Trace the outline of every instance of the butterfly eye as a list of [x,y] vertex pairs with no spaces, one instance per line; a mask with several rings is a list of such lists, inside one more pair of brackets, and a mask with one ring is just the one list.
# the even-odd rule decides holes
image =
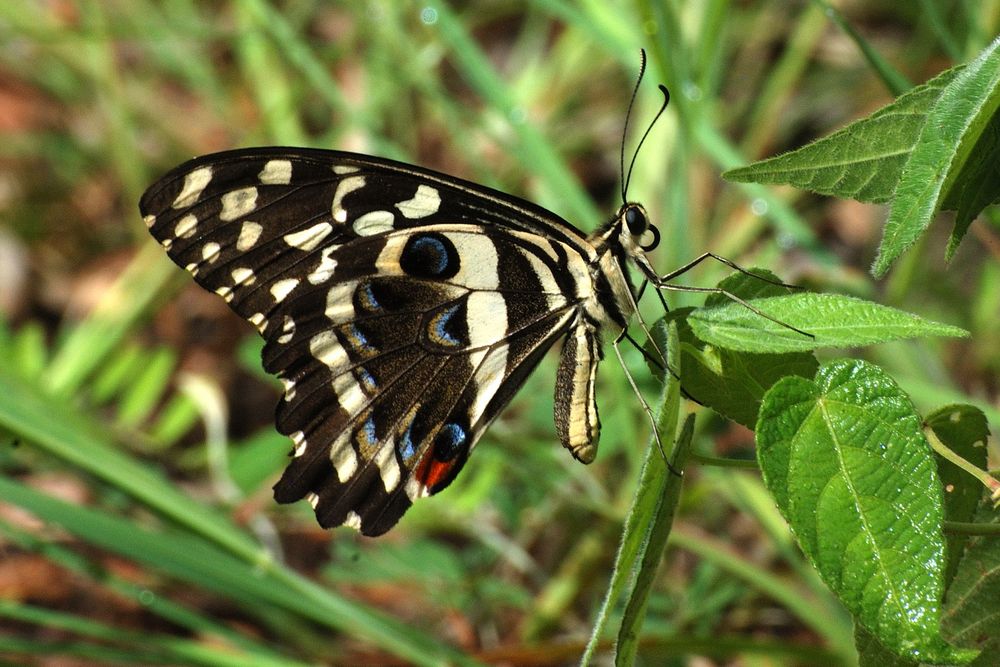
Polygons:
[[624,215],[625,221],[630,233],[635,236],[642,235],[646,230],[648,226],[648,221],[642,209],[637,206],[629,206],[626,210]]

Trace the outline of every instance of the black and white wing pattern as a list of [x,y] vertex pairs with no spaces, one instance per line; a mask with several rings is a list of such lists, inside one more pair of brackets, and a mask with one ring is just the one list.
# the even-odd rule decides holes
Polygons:
[[322,526],[349,525],[370,536],[389,531],[416,498],[439,492],[453,480],[481,435],[557,339],[565,339],[556,384],[556,426],[561,441],[579,459],[587,463],[595,456],[599,427],[594,392],[602,326],[624,327],[634,311],[634,292],[624,265],[630,259],[649,269],[638,240],[650,228],[642,207],[627,203],[609,224],[589,237],[546,209],[491,189],[403,163],[351,153],[293,148],[252,148],[203,156],[177,167],[149,188],[139,205],[146,224],[171,259],[256,327],[265,340],[262,365],[284,382],[284,395],[277,408],[276,427],[294,441],[292,460],[274,489],[277,502],[310,501]]

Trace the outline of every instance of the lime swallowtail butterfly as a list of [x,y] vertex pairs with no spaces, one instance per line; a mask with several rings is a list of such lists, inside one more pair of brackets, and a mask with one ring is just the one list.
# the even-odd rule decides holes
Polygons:
[[658,287],[671,276],[658,277],[643,252],[657,245],[658,233],[640,204],[624,203],[612,220],[589,236],[545,208],[484,186],[390,159],[337,151],[268,147],[235,150],[198,157],[174,169],[149,188],[139,203],[144,221],[171,259],[258,329],[264,339],[263,366],[282,380],[285,392],[276,410],[276,428],[293,440],[292,460],[273,490],[278,503],[308,499],[321,526],[349,525],[367,535],[379,535],[393,527],[415,499],[442,491],[457,475],[478,440],[556,341],[563,340],[555,391],[555,425],[562,444],[582,463],[594,459],[600,427],[594,391],[603,331],[625,329],[636,310],[637,292],[626,267],[631,264]]

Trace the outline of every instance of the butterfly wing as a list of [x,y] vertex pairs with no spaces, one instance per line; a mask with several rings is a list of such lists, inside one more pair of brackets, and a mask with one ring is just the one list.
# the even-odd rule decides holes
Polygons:
[[584,236],[563,220],[532,204],[468,182],[388,160],[332,151],[267,148],[234,151],[201,157],[177,168],[151,187],[139,203],[145,222],[173,260],[257,327],[265,339],[264,368],[282,379],[286,390],[277,410],[277,427],[294,441],[293,459],[274,489],[279,503],[309,498],[322,526],[349,525],[373,536],[390,529],[416,498],[438,492],[456,476],[476,442],[554,341],[571,327],[577,314],[573,277],[586,269]]

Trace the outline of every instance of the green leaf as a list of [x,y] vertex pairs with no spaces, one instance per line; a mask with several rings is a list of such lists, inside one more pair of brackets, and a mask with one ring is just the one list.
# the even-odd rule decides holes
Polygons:
[[[997,129],[993,118],[1000,103],[1000,39],[997,39],[947,86],[930,112],[899,180],[878,255],[872,268],[873,276],[883,276],[891,263],[910,247],[929,225],[934,215],[948,199],[959,203],[960,213],[949,251],[953,250],[972,217],[1000,194],[1000,185],[996,177],[996,162],[984,162],[997,150],[991,131]],[[965,166],[971,161],[980,161],[985,167]],[[959,176],[971,180],[960,183]]]
[[795,289],[782,283],[777,275],[766,269],[758,267],[752,267],[742,272],[732,274],[721,281],[715,286],[721,291],[708,294],[704,304],[709,307],[732,303],[732,296],[745,300],[750,300],[798,293]]
[[[1000,198],[1000,183],[997,166],[1000,161],[1000,116],[995,110],[986,127],[982,133],[974,138],[973,152],[960,168],[947,191],[941,209],[957,211],[953,229],[946,252],[946,259],[950,260],[972,222],[984,208]],[[962,155],[964,147],[960,147],[958,152]]]
[[942,73],[930,81],[908,92],[866,118],[858,120],[833,134],[793,151],[726,172],[722,176],[731,181],[770,184],[787,184],[827,195],[856,199],[863,202],[882,203],[891,199],[910,152],[923,126],[928,112],[938,99],[946,85],[952,81],[962,68],[956,67]]
[[854,629],[855,633],[855,643],[858,654],[858,661],[859,667],[920,667],[921,663],[917,660],[900,656],[883,646],[873,634],[860,625],[856,624]]
[[[782,377],[793,374],[811,378],[819,366],[812,353],[758,354],[734,351],[709,345],[695,336],[687,319],[694,308],[681,308],[670,311],[660,322],[676,322],[680,341],[680,353],[682,361],[679,372],[682,385],[689,396],[725,417],[753,429],[760,402],[767,389]],[[768,270],[754,267],[747,270],[748,274],[738,273],[724,279],[717,286],[732,295],[745,300],[788,294],[792,290],[779,284],[779,278]],[[731,303],[731,297],[720,293],[712,293],[706,300],[706,305],[721,305]],[[663,374],[659,368],[651,368],[658,375]],[[655,357],[655,350],[648,349]],[[653,332],[662,330],[657,326]]]
[[[949,637],[957,644],[968,647],[985,648],[988,643],[1000,644],[1000,540],[994,535],[972,537],[948,592],[942,624]],[[984,504],[980,512],[981,522],[1000,523],[1000,518],[989,504]]]
[[761,407],[756,434],[759,460],[765,482],[809,560],[859,623],[874,634],[885,647],[902,656],[929,661],[967,659],[941,639],[939,625],[944,566],[943,504],[932,452],[922,433],[921,422],[907,396],[877,367],[861,361],[841,360],[822,366],[814,381],[796,377],[785,378],[770,389]]
[[796,352],[780,354],[761,354],[736,351],[710,345],[697,338],[685,318],[692,313],[692,308],[672,310],[665,320],[676,319],[681,343],[681,384],[690,397],[724,416],[752,429],[756,422],[760,403],[765,393],[775,382],[788,375],[812,377],[818,368],[818,363],[811,352]]
[[[853,347],[902,339],[929,336],[967,336],[968,332],[960,328],[931,321],[909,313],[871,302],[840,295],[804,293],[754,300],[750,304],[776,321],[768,320],[741,304],[733,302],[719,307],[697,309],[688,319],[700,339],[717,346],[746,352],[773,353],[804,351],[825,347]],[[808,333],[811,337],[788,328],[793,327]]]
[[[978,408],[968,405],[948,405],[937,410],[925,418],[925,423],[944,445],[973,465],[982,469],[987,469],[987,454],[986,443],[989,433],[986,417]],[[936,454],[939,476],[945,492],[945,520],[955,522],[971,522],[984,492],[984,488],[980,480]],[[945,581],[950,582],[954,575],[969,537],[965,532],[947,534],[947,567]]]

